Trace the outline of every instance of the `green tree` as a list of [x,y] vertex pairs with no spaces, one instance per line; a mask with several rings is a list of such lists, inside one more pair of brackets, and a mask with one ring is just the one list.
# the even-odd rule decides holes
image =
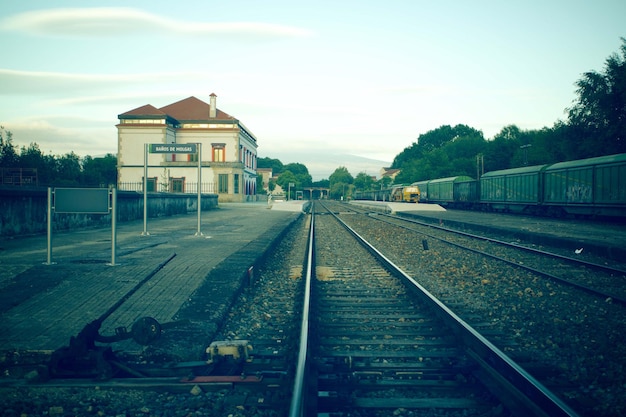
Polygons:
[[306,166],[300,163],[289,163],[284,166],[285,171],[290,171],[295,177],[296,188],[299,189],[310,186],[312,183],[312,178]]
[[424,151],[422,147],[418,143],[419,139],[408,147],[407,147],[400,153],[395,157],[393,162],[391,168],[399,168],[412,161],[419,159],[423,157]]
[[257,175],[256,180],[256,193],[259,195],[264,195],[266,194],[266,190],[263,187],[263,179],[262,175]]
[[272,168],[272,175],[277,175],[281,174],[284,170],[283,164],[280,160],[267,157],[257,158],[257,168]]
[[453,127],[445,125],[433,130],[419,136],[417,143],[422,149],[423,154],[430,152],[442,147],[446,144],[459,138],[468,137],[474,137],[481,138],[483,137],[482,132],[463,124],[459,124]]
[[35,143],[31,143],[28,147],[22,147],[19,158],[19,165],[23,168],[33,168],[37,170],[38,181],[40,185],[52,185],[57,175],[57,161],[53,155],[44,155],[41,151],[39,145]]
[[407,160],[401,165],[400,172],[396,176],[390,183],[396,184],[411,183],[423,179],[428,179],[429,174],[428,173],[429,170],[423,165],[424,157],[413,159]]
[[295,175],[305,174],[309,174],[307,167],[303,164],[299,163],[289,163],[285,165],[284,166],[284,171],[288,170],[292,172]]
[[382,176],[377,182],[376,180],[376,185],[375,183],[377,189],[382,189],[389,188],[392,183],[393,183],[393,179],[387,176]]
[[347,169],[347,168],[342,166],[337,168],[329,177],[330,198],[337,199],[348,199],[352,194],[351,189],[351,185],[354,181],[354,179]]
[[355,178],[353,183],[356,190],[363,191],[370,190],[373,188],[375,181],[371,176],[364,172],[359,172]]
[[424,153],[430,152],[435,150],[439,148],[452,139],[457,136],[452,127],[448,125],[445,125],[433,130],[432,130],[420,135],[417,142],[422,149]]
[[606,60],[604,73],[593,71],[585,72],[582,78],[576,82],[576,92],[578,96],[572,107],[568,109],[568,117],[572,135],[567,158],[576,159],[597,156],[609,153],[621,153],[626,152],[626,38],[621,38],[622,44],[620,49],[621,55],[613,54]]
[[16,147],[12,142],[12,132],[5,130],[3,126],[0,126],[0,167],[17,167],[19,164],[19,159]]
[[324,179],[322,180],[316,181],[311,184],[313,187],[324,188],[329,188],[330,184],[330,183],[328,179]]
[[104,157],[93,158],[88,155],[83,159],[82,166],[83,174],[81,184],[88,186],[97,187],[113,185],[117,184],[117,158],[113,155],[109,153]]
[[459,124],[453,127],[445,125],[420,135],[416,143],[406,149],[394,159],[393,168],[401,169],[394,182],[399,183],[411,183],[417,181],[459,175],[469,175],[474,173],[475,157],[485,149],[485,142],[482,132],[463,124]]
[[521,131],[516,125],[510,125],[505,127],[488,142],[484,158],[485,171],[492,171],[513,168],[512,161],[513,157],[523,143]]
[[352,184],[354,179],[345,166],[341,166],[336,169],[329,177],[329,185],[332,187],[335,183],[339,183]]
[[568,160],[568,152],[567,150],[568,140],[571,136],[570,132],[571,128],[568,124],[562,121],[557,121],[552,128],[546,128],[542,129],[540,134],[537,135],[537,147],[533,146],[533,152],[539,163],[544,163],[564,161]]
[[[297,182],[296,177],[290,170],[286,170],[277,178],[276,182],[283,190],[287,195],[290,190],[293,195],[297,189]],[[288,199],[293,199],[292,195],[288,195]],[[289,187],[290,182],[295,186]]]
[[60,157],[57,162],[57,175],[54,182],[58,185],[62,185],[73,186],[80,185],[80,181],[82,170],[79,157],[74,152],[70,152]]

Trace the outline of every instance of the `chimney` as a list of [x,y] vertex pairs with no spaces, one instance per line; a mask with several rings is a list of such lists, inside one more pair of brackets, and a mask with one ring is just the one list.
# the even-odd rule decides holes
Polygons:
[[216,98],[217,96],[213,93],[211,93],[210,98],[209,118],[215,118],[216,116]]

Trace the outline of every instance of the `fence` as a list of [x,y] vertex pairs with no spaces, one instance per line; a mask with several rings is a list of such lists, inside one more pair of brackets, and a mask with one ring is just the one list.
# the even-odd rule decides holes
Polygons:
[[38,186],[37,168],[15,168],[0,168],[0,184],[4,185],[25,186]]
[[[197,182],[178,182],[174,180],[170,182],[158,182],[148,181],[148,192],[167,192],[171,193],[175,192],[182,193],[190,193],[197,194]],[[118,185],[118,190],[125,191],[143,192],[143,182],[120,182]],[[201,193],[206,194],[216,194],[217,187],[216,183],[203,183],[201,185]]]
[[[30,187],[0,186],[0,243],[5,236],[17,236],[47,233],[47,189],[42,187]],[[152,218],[175,215],[183,215],[197,211],[198,200],[196,195],[179,193],[149,193],[148,198],[148,216]],[[73,230],[83,227],[107,227],[111,225],[111,214],[98,214],[54,213],[54,230]],[[142,219],[144,215],[144,199],[141,193],[117,191],[117,221],[122,222]],[[218,207],[218,195],[208,193],[201,196],[201,206],[203,211]]]

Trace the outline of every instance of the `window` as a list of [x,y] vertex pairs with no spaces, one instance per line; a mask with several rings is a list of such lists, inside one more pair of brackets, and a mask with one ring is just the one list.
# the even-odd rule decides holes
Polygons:
[[122,119],[121,122],[123,124],[165,124],[165,120],[163,119]]
[[239,194],[239,174],[234,174],[234,178],[233,176],[234,182],[234,194]]
[[185,177],[180,177],[182,178],[171,178],[170,187],[170,192],[179,193],[183,193],[184,189]]
[[218,192],[221,193],[228,193],[228,174],[219,174],[218,177]]
[[215,162],[225,162],[225,144],[223,143],[213,143],[212,146],[212,161]]
[[[147,180],[147,187],[146,191],[149,192],[155,192],[156,190],[157,178],[155,177],[149,177]],[[142,179],[143,181],[143,176]]]

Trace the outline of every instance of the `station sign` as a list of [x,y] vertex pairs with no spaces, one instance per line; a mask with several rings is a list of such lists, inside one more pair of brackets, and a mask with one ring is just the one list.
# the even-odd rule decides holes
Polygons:
[[194,143],[190,144],[178,144],[172,143],[170,144],[150,144],[149,149],[150,153],[180,153],[191,154],[197,152],[197,144]]
[[105,214],[109,214],[109,190],[100,188],[54,188],[54,209],[56,213],[80,213]]

